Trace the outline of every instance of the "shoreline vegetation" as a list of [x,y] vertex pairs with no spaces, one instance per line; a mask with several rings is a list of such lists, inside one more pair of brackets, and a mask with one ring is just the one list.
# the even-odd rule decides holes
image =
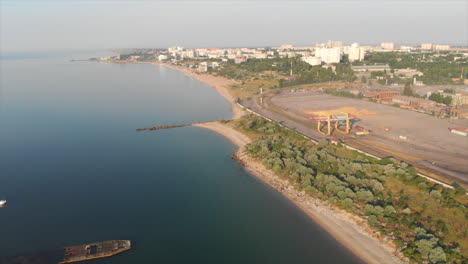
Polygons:
[[390,159],[379,161],[344,148],[340,145],[334,146],[324,141],[315,146],[299,135],[281,128],[276,122],[268,121],[248,113],[237,104],[238,82],[230,79],[209,74],[201,74],[181,66],[157,62],[142,62],[154,64],[180,71],[186,75],[212,87],[231,104],[233,115],[232,120],[191,124],[193,126],[211,130],[224,136],[240,148],[232,156],[253,175],[280,193],[294,204],[364,262],[369,263],[463,263],[467,260],[467,231],[465,206],[467,201],[464,190],[449,190],[415,175],[416,169],[403,162]]

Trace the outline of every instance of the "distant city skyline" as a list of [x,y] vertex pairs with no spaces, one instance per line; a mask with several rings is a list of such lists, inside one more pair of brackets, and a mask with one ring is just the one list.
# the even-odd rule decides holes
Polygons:
[[20,1],[2,0],[0,8],[0,52],[42,51],[62,49],[165,48],[170,46],[179,45],[187,47],[251,47],[274,46],[289,44],[300,46],[312,45],[330,40],[340,40],[349,45],[355,42],[362,45],[371,44],[376,45],[382,42],[392,42],[405,45],[419,45],[423,43],[448,44],[454,46],[468,46],[468,5],[466,1],[428,1],[424,0],[404,1],[373,1],[369,0],[351,1],[173,1],[72,1],[68,2],[52,1]]

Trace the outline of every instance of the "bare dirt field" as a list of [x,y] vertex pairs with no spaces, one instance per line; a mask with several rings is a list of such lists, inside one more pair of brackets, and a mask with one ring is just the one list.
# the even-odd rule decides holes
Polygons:
[[[363,100],[332,96],[319,93],[289,93],[275,96],[270,99],[270,106],[282,109],[286,115],[294,118],[296,122],[300,120],[307,121],[309,116],[314,114],[349,109],[353,110],[351,114],[356,115],[359,121],[353,123],[353,128],[357,125],[373,131],[370,135],[361,137],[353,136],[344,136],[336,131],[333,135],[338,138],[343,139],[348,143],[360,148],[370,148],[384,155],[392,156],[404,160],[429,172],[444,175],[447,179],[456,181],[466,185],[468,181],[468,137],[457,135],[450,132],[448,127],[468,127],[468,119],[458,120],[439,119],[425,114],[371,102]],[[310,131],[301,131],[312,136],[317,135],[308,128],[302,127]],[[268,107],[264,107],[263,112],[267,111]]]

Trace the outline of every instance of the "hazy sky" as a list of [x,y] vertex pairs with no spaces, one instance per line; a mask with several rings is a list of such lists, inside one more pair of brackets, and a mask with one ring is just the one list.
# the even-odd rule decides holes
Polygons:
[[405,44],[418,44],[424,42],[458,45],[468,45],[468,0],[441,0],[437,1],[417,0],[354,0],[268,1],[264,0],[236,1],[221,0],[213,1],[182,0],[162,1],[136,0],[132,1],[116,0],[54,0],[0,0],[1,52],[7,52],[48,50],[61,49],[89,49],[137,47],[165,47],[173,45],[181,45],[187,47],[270,46],[288,43],[298,45],[311,45],[329,40],[342,40],[348,43],[356,42],[364,44],[371,44],[383,42],[393,42]]

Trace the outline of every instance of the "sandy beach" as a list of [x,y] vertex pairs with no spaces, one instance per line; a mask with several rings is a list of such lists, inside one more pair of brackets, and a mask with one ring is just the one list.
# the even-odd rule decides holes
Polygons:
[[[272,188],[279,192],[297,206],[314,221],[320,225],[331,234],[334,238],[351,251],[366,263],[386,264],[393,263],[406,263],[399,252],[391,246],[391,242],[378,239],[376,235],[363,220],[356,216],[337,208],[335,208],[323,201],[306,195],[305,192],[295,190],[286,180],[282,179],[269,170],[260,162],[247,155],[244,151],[245,145],[251,142],[250,138],[244,134],[230,127],[219,122],[207,122],[195,124],[193,126],[209,129],[222,135],[227,138],[239,147],[234,156],[249,172]],[[235,102],[235,98],[229,93],[228,86],[235,82],[221,77],[214,76],[207,74],[198,74],[182,67],[166,64],[159,64],[182,72],[186,75],[198,80],[214,88],[227,100],[232,104],[233,119],[239,118],[246,113]]]

